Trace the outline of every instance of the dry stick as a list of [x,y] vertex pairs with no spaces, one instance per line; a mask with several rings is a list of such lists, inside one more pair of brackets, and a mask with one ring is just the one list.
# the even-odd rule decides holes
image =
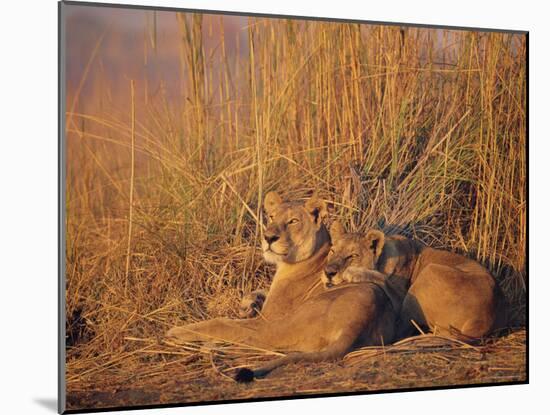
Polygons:
[[229,380],[233,382],[236,382],[236,380],[222,372],[216,365],[214,361],[214,358],[212,353],[209,354],[210,360],[210,362],[212,367],[215,372],[216,373],[224,378]]
[[[250,75],[251,91],[253,100],[255,133],[256,155],[258,172],[257,176],[258,180],[258,186],[257,197],[258,199],[256,213],[256,223],[254,241],[257,241],[259,236],[261,241],[263,238],[263,224],[261,218],[262,212],[261,208],[263,197],[263,183],[264,179],[262,145],[264,140],[260,137],[260,123],[258,113],[257,93],[255,71],[255,56],[253,36],[254,36],[252,27],[248,27],[249,43],[250,69]],[[253,252],[249,267],[250,267],[251,272],[254,261]],[[270,120],[263,120],[262,127]],[[244,289],[244,279],[241,285],[241,289]]]
[[420,327],[416,322],[415,320],[411,319],[410,321],[421,334],[422,335],[426,335],[426,334]]
[[134,80],[131,80],[130,87],[131,85],[131,164],[130,185],[129,208],[128,240],[127,245],[127,250],[125,274],[125,278],[124,295],[127,296],[128,281],[130,262],[132,233],[133,211],[134,176],[135,174],[135,99]]
[[229,181],[225,176],[226,175],[222,173],[219,177],[229,188],[237,197],[242,204],[250,214],[259,226],[262,227],[263,225],[259,218],[241,196],[235,188]]

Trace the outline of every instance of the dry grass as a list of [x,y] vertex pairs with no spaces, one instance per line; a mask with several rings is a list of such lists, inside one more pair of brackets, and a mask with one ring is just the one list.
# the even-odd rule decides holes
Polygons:
[[[109,404],[169,402],[310,393],[293,387],[306,384],[315,392],[356,390],[353,380],[371,376],[357,387],[361,390],[445,384],[515,380],[525,377],[524,330],[474,350],[455,345],[440,352],[411,343],[405,351],[392,348],[377,356],[356,355],[341,363],[346,368],[370,358],[397,371],[372,371],[371,362],[355,372],[344,370],[333,383],[308,384],[306,375],[332,367],[324,365],[285,370],[284,382],[264,380],[250,390],[240,389],[222,375],[229,366],[260,359],[263,353],[233,346],[213,349],[175,348],[157,341],[171,325],[218,316],[235,316],[237,302],[244,292],[269,285],[272,270],[263,265],[258,250],[263,221],[260,202],[267,191],[276,189],[289,198],[304,198],[315,189],[333,203],[331,219],[338,217],[354,230],[377,227],[415,237],[427,243],[476,258],[494,273],[511,303],[515,326],[525,325],[526,241],[526,95],[525,38],[519,35],[433,30],[393,27],[261,19],[249,18],[247,44],[238,45],[240,52],[228,49],[222,33],[214,48],[203,47],[203,38],[225,19],[178,16],[179,44],[180,85],[159,84],[156,90],[148,78],[136,78],[125,87],[117,86],[115,97],[107,80],[101,78],[98,60],[91,59],[85,73],[99,74],[82,82],[93,82],[95,94],[81,97],[79,87],[68,94],[66,205],[68,347],[67,368],[69,400],[76,407],[106,400],[85,392],[96,388],[107,394],[132,384],[148,393],[113,395]],[[150,57],[161,42],[153,33],[146,32],[145,55]],[[442,365],[451,368],[436,381],[430,371]],[[220,384],[211,394],[200,395],[201,384]],[[174,391],[190,379],[198,382],[185,393]],[[95,53],[102,57],[109,36],[99,40]]]

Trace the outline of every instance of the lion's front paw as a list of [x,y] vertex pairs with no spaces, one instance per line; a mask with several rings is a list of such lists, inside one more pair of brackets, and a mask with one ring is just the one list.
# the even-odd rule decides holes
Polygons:
[[239,318],[250,318],[255,317],[258,315],[262,308],[266,297],[266,293],[262,290],[257,290],[245,295],[241,301],[239,308]]
[[359,283],[363,282],[368,281],[368,278],[360,274],[351,274],[350,276],[346,278],[347,281],[351,283]]
[[349,283],[359,283],[369,281],[370,275],[368,271],[361,268],[355,267],[350,267],[345,270],[343,277],[343,280]]
[[354,267],[350,267],[346,272],[344,276],[345,281],[352,283],[372,282],[381,281],[381,279],[385,279],[386,275],[376,270],[365,269]]

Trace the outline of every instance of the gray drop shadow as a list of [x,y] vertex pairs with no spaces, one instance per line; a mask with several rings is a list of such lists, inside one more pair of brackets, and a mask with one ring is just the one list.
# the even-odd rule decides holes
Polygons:
[[36,398],[35,397],[34,402],[47,409],[55,413],[57,413],[57,399],[55,398]]

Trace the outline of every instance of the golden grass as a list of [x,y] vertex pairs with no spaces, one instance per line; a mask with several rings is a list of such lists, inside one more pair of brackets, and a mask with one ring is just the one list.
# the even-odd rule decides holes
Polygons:
[[[161,372],[166,365],[185,363],[190,357],[184,350],[179,360],[167,361],[151,340],[141,343],[129,339],[159,339],[169,326],[216,316],[234,316],[239,298],[249,290],[268,286],[272,271],[262,263],[258,249],[263,220],[260,201],[268,190],[277,190],[292,199],[307,197],[315,189],[333,204],[331,219],[340,218],[353,231],[379,227],[476,258],[494,273],[511,303],[515,324],[524,325],[526,270],[526,44],[523,35],[419,29],[415,28],[249,18],[248,41],[238,52],[228,50],[222,33],[215,48],[203,48],[202,35],[224,21],[179,15],[181,85],[160,85],[155,91],[148,79],[133,81],[132,92],[113,97],[107,83],[93,77],[95,95],[79,98],[81,86],[69,93],[67,123],[66,251],[68,334],[67,374],[69,387],[75,389],[93,373],[115,368],[129,376],[136,360]],[[150,35],[143,48],[160,47],[161,38]],[[184,364],[190,377],[205,364]],[[167,89],[176,90],[179,99],[170,98]]]

